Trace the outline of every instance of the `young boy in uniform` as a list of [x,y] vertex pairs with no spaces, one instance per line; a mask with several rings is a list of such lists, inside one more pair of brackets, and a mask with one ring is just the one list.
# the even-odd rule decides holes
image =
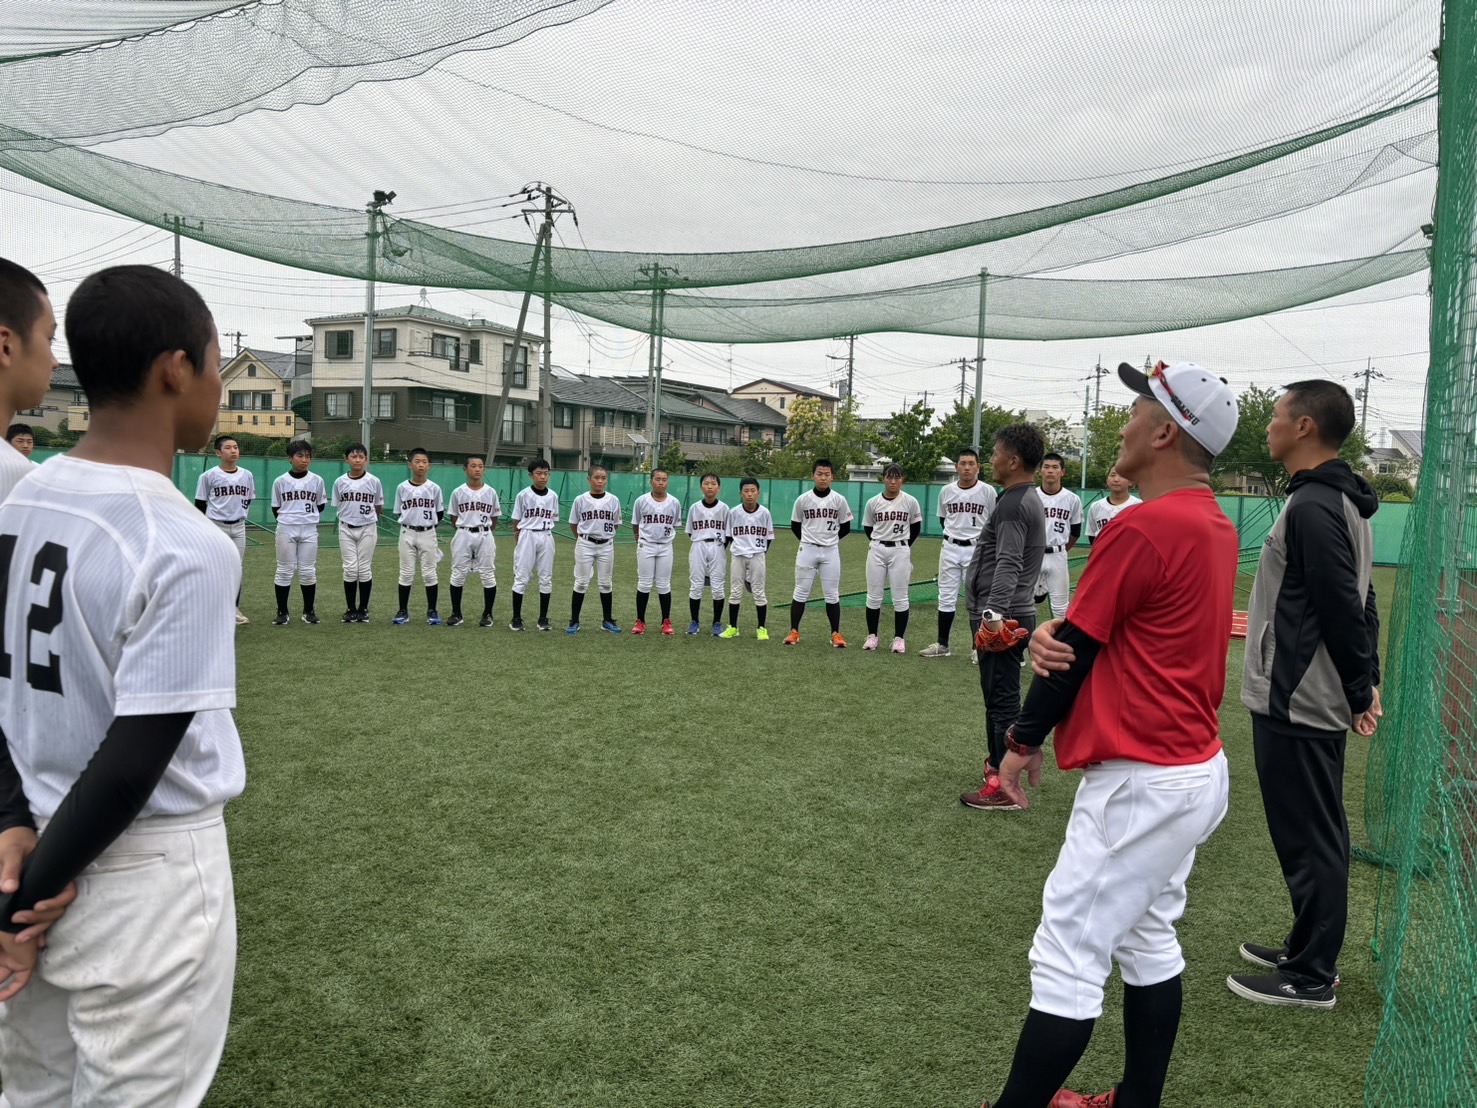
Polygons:
[[756,636],[760,641],[768,641],[766,580],[767,574],[767,553],[776,536],[771,512],[759,503],[760,487],[756,478],[746,476],[740,483],[741,504],[729,512],[727,538],[731,552],[729,610],[729,626],[721,634],[724,639],[737,638],[741,602],[746,588],[751,592],[755,603],[757,627]]
[[621,629],[613,617],[613,583],[614,541],[622,522],[622,509],[619,499],[607,491],[608,470],[596,464],[588,472],[589,491],[578,496],[571,507],[569,523],[576,540],[574,578],[570,618],[566,634],[576,634],[580,628],[580,616],[586,591],[592,578],[598,575],[598,586],[602,611],[601,630],[620,635]]
[[[40,404],[50,386],[52,372],[58,364],[52,352],[57,330],[56,319],[44,284],[29,271],[6,259],[0,257],[0,425],[9,425],[15,413],[33,408]],[[31,469],[29,458],[7,442],[0,446],[0,502]]]
[[690,623],[687,633],[694,636],[700,632],[701,601],[705,585],[711,588],[713,616],[712,635],[719,638],[723,630],[722,616],[725,591],[725,562],[724,553],[727,523],[731,508],[717,500],[722,483],[715,473],[704,473],[700,482],[702,501],[689,507],[685,530],[691,541],[689,560],[690,584]]
[[[219,463],[201,474],[195,493],[195,506],[230,538],[244,567],[246,519],[249,507],[256,497],[254,474],[239,468],[240,449],[237,440],[229,435],[219,435],[214,444]],[[239,626],[250,621],[239,609],[240,593],[236,595],[236,622]]]
[[290,443],[288,449],[292,468],[273,482],[271,508],[277,522],[276,537],[277,568],[274,582],[278,614],[272,622],[277,627],[289,623],[288,605],[293,577],[297,575],[303,599],[303,622],[314,625],[320,622],[316,612],[316,560],[318,552],[318,522],[327,503],[327,491],[321,476],[308,470],[314,456],[309,440],[299,439]]
[[400,525],[399,552],[398,609],[391,623],[405,626],[409,621],[408,607],[410,595],[418,566],[425,591],[428,626],[439,626],[441,622],[437,606],[439,587],[438,564],[439,550],[437,528],[445,513],[445,503],[441,487],[428,479],[430,464],[429,454],[424,448],[416,447],[410,453],[408,461],[411,476],[397,487],[394,512]]
[[895,625],[891,653],[906,653],[905,635],[910,612],[911,550],[922,530],[921,508],[913,495],[902,492],[904,475],[900,466],[891,463],[884,472],[884,491],[870,499],[864,508],[862,527],[870,542],[866,565],[868,592],[866,612],[868,635],[863,647],[866,652],[878,649],[880,620],[884,588],[891,589]]
[[512,514],[515,535],[513,597],[513,613],[510,630],[523,632],[522,603],[527,584],[536,572],[539,589],[539,614],[536,626],[539,631],[551,631],[548,615],[551,597],[554,554],[554,530],[560,518],[559,496],[549,489],[550,465],[544,458],[537,458],[527,465],[532,484],[517,494]]
[[1084,516],[1081,499],[1062,484],[1065,473],[1063,458],[1058,453],[1048,452],[1042,459],[1040,470],[1041,482],[1038,496],[1043,508],[1046,524],[1046,547],[1033,599],[1038,604],[1049,598],[1053,618],[1063,618],[1070,598],[1071,584],[1068,561],[1070,552],[1081,535]]
[[[944,534],[939,553],[937,627],[937,639],[919,653],[925,658],[939,658],[951,656],[950,637],[962,585],[978,539],[996,503],[996,490],[980,478],[981,465],[977,451],[971,448],[961,450],[955,462],[956,480],[942,490],[939,497],[938,510]],[[971,638],[977,628],[971,627]]]
[[245,787],[244,758],[232,716],[236,685],[233,607],[241,573],[232,543],[178,492],[171,478],[176,451],[198,451],[215,427],[221,396],[219,341],[209,310],[194,290],[162,270],[142,265],[106,269],[83,280],[70,299],[66,332],[72,361],[91,410],[88,434],[71,453],[34,470],[0,510],[0,545],[8,551],[2,638],[15,661],[0,681],[0,728],[5,756],[1,826],[45,826],[0,919],[53,894],[76,878],[81,891],[54,928],[38,966],[36,942],[17,943],[12,923],[0,923],[0,956],[11,984],[24,986],[0,1007],[0,1071],[6,1105],[198,1105],[207,1094],[226,1039],[236,956],[236,921],[223,806]]
[[632,629],[632,635],[645,635],[645,615],[653,585],[657,590],[662,621],[661,634],[668,636],[675,634],[670,619],[671,602],[670,589],[674,538],[682,523],[682,507],[677,498],[668,494],[669,476],[665,470],[654,469],[650,479],[651,492],[637,498],[632,515],[633,533],[637,540],[637,563],[638,578],[636,602],[637,617]]
[[1109,472],[1106,483],[1109,491],[1109,497],[1094,502],[1088,509],[1085,533],[1090,547],[1106,528],[1124,509],[1142,502],[1139,497],[1130,494],[1131,484],[1119,474],[1116,465]]
[[452,613],[447,622],[448,627],[463,625],[462,602],[464,585],[469,575],[476,572],[482,584],[485,608],[478,626],[491,627],[496,591],[494,530],[501,515],[500,500],[496,491],[484,483],[485,459],[481,454],[469,454],[463,466],[468,480],[453,492],[449,504],[449,517],[455,529],[452,541],[452,564],[450,590]]
[[346,606],[342,622],[368,624],[369,620],[368,607],[372,586],[372,562],[377,543],[378,525],[384,509],[383,487],[378,478],[367,471],[368,451],[364,443],[350,444],[346,454],[349,471],[336,479],[332,492],[332,502],[337,511],[339,540],[343,569],[343,582]]
[[22,423],[14,423],[7,428],[5,439],[15,450],[28,460],[31,458],[35,445],[34,432],[32,426]]
[[839,541],[850,533],[853,513],[847,500],[831,489],[833,470],[828,459],[816,459],[813,467],[814,489],[801,493],[793,507],[791,527],[800,544],[796,559],[795,580],[791,611],[791,629],[783,643],[791,647],[799,642],[799,626],[817,574],[821,581],[833,648],[845,648],[846,643],[840,632],[840,568]]

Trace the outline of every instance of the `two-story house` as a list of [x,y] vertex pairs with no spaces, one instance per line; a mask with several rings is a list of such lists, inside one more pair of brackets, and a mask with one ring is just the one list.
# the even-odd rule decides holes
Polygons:
[[803,397],[819,400],[828,421],[834,421],[839,398],[834,394],[769,378],[754,380],[733,390],[729,394],[736,398],[757,401],[786,414],[794,401]]
[[[647,380],[639,377],[601,378],[577,374],[554,367],[554,463],[557,468],[583,468],[592,463],[627,466],[647,456],[652,439],[647,430]],[[678,443],[687,459],[699,462],[738,447],[740,435],[747,432],[743,421],[716,406],[701,404],[663,390],[660,451]]]
[[86,410],[86,399],[70,363],[57,366],[52,372],[49,388],[38,407],[16,413],[14,421],[37,427],[43,427],[52,432],[60,432],[63,422],[68,422],[69,428],[75,426],[69,421],[72,408],[77,409],[75,429],[85,429],[80,413]]
[[[464,318],[419,304],[376,311],[372,351],[372,454],[402,453],[418,445],[442,457],[488,449],[490,424],[503,386],[503,367],[511,352],[515,330],[478,318]],[[311,417],[315,438],[358,437],[364,409],[364,318],[361,312],[306,320],[313,331]],[[517,465],[537,444],[540,336],[525,333],[512,369],[512,378],[493,464]]]
[[215,434],[249,434],[291,440],[300,434],[299,422],[291,407],[293,380],[300,370],[298,360],[295,354],[254,350],[247,347],[222,364],[222,402]]

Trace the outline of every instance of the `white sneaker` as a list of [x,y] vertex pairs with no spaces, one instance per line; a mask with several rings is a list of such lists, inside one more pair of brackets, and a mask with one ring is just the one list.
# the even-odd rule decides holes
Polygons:
[[971,649],[971,664],[977,666],[979,663],[979,653],[977,649]]
[[900,637],[895,637],[892,644],[891,652],[895,654],[906,654],[906,645],[904,639]]
[[945,644],[935,643],[920,651],[920,656],[926,658],[940,658],[952,656],[950,648]]
[[863,651],[873,651],[877,650],[879,643],[879,637],[875,634],[869,634],[864,642],[863,647]]
[[236,625],[245,625],[250,623],[249,618],[243,613],[238,608],[236,612]]

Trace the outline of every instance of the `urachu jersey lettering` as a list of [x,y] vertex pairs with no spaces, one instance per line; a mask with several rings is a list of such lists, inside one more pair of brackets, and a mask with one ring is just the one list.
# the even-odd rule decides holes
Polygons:
[[883,494],[875,495],[865,506],[862,523],[864,527],[871,526],[873,541],[908,541],[912,524],[921,522],[921,509],[916,499],[910,494],[900,492],[896,498],[890,500]]
[[797,498],[792,515],[792,521],[801,522],[801,541],[812,545],[833,546],[838,544],[840,539],[840,524],[851,522],[854,517],[848,502],[836,492],[828,491],[823,497],[810,489]]
[[679,501],[670,494],[659,502],[650,494],[643,494],[637,501],[632,513],[632,522],[639,530],[638,543],[648,545],[671,545],[682,523],[682,509]]
[[279,476],[273,484],[272,497],[272,507],[277,510],[277,520],[279,524],[316,524],[327,503],[326,485],[318,474],[310,472],[299,478],[289,472]]
[[337,510],[340,522],[353,526],[364,526],[376,522],[378,518],[377,509],[384,505],[383,487],[378,478],[366,472],[358,480],[345,473],[336,479],[333,489],[333,502]]
[[531,486],[523,489],[517,494],[511,518],[517,525],[520,532],[549,531],[555,527],[560,517],[560,507],[557,495],[548,489],[541,496]]
[[234,522],[245,517],[249,505],[256,497],[254,478],[250,472],[241,469],[228,473],[218,466],[204,472],[198,481],[195,499],[206,503],[207,518],[221,522]]
[[767,508],[760,505],[751,513],[741,506],[731,509],[728,519],[728,534],[732,540],[732,554],[743,557],[764,554],[776,536],[771,514]]
[[1048,546],[1065,545],[1070,536],[1070,527],[1083,523],[1083,512],[1081,500],[1069,490],[1063,489],[1054,494],[1046,494],[1038,489],[1038,496],[1042,504],[1046,527],[1046,542]]
[[685,531],[695,541],[710,539],[722,539],[725,537],[730,507],[718,501],[711,506],[701,502],[689,506]]
[[963,542],[976,542],[996,504],[997,495],[993,487],[981,481],[965,489],[956,482],[945,487],[939,495],[939,513],[946,537]]
[[468,484],[463,484],[453,491],[448,514],[456,518],[456,526],[461,529],[478,529],[492,526],[501,516],[500,500],[495,490],[487,485],[473,491]]
[[439,516],[444,510],[444,498],[440,486],[428,480],[418,485],[408,480],[398,486],[396,494],[396,519],[402,526],[435,527],[439,521]]
[[612,494],[607,493],[598,497],[588,492],[577,497],[571,509],[569,522],[577,527],[580,536],[587,538],[611,538],[616,534],[622,521],[622,509],[619,499]]

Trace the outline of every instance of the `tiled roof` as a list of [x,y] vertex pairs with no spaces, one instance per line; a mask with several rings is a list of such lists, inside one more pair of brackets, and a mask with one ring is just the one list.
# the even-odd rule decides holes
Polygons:
[[50,387],[54,389],[75,389],[80,388],[80,383],[73,368],[70,364],[60,364],[52,372]]
[[778,386],[788,391],[803,395],[813,396],[831,400],[839,400],[838,396],[812,387],[793,384],[773,378],[761,378],[747,383],[738,387],[734,392],[743,392],[757,385],[765,383]]
[[755,400],[705,392],[704,395],[716,405],[746,425],[768,426],[780,428],[786,427],[788,423],[785,414],[766,404]]
[[608,379],[578,375],[570,379],[555,374],[552,384],[553,397],[556,402],[575,406],[645,413],[646,402],[644,397]]
[[1423,432],[1419,430],[1392,430],[1390,433],[1393,438],[1405,446],[1410,455],[1416,458],[1423,458]]

